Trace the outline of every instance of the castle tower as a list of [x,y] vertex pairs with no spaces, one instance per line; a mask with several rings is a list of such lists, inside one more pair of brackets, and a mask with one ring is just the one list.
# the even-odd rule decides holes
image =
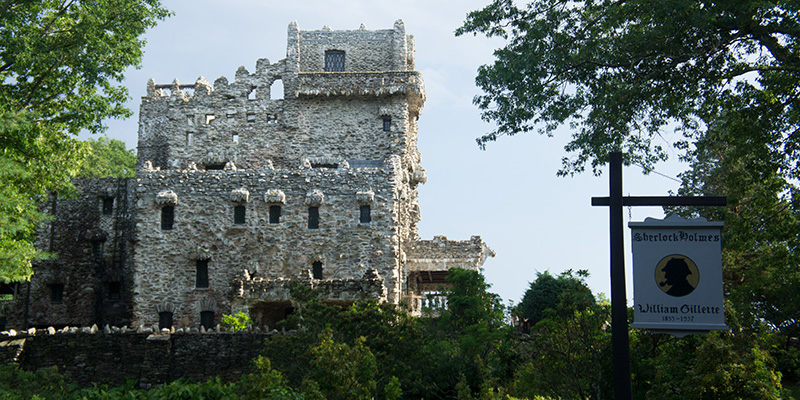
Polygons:
[[[246,311],[258,325],[273,327],[293,309],[289,292],[293,282],[303,282],[319,290],[323,301],[349,303],[363,298],[399,304],[403,300],[417,313],[444,282],[449,267],[477,269],[494,253],[476,236],[464,241],[451,241],[440,235],[429,241],[419,239],[418,185],[427,181],[417,146],[417,121],[426,97],[421,73],[414,70],[414,38],[406,34],[403,22],[398,20],[391,29],[321,30],[303,31],[293,22],[288,26],[287,57],[275,63],[260,58],[253,73],[240,66],[231,81],[222,76],[211,83],[201,76],[192,84],[149,82],[140,109],[137,179],[124,182],[125,203],[119,203],[119,236],[126,247],[120,247],[121,261],[112,263],[122,271],[106,280],[121,292],[131,324],[196,327],[217,325],[222,315]],[[71,221],[57,217],[52,237],[83,229]],[[93,212],[98,212],[98,198],[108,199],[108,193],[88,194]],[[71,263],[69,255],[60,262]]]

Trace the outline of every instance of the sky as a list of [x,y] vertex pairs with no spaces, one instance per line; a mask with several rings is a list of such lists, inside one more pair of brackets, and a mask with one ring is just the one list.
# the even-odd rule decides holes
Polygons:
[[[492,130],[493,124],[481,120],[479,109],[471,103],[474,96],[481,93],[474,82],[478,66],[493,63],[492,51],[504,45],[501,39],[469,35],[457,37],[453,34],[471,11],[483,8],[490,0],[306,0],[284,1],[242,0],[161,0],[175,14],[147,32],[141,69],[130,69],[123,84],[128,87],[132,98],[127,105],[135,114],[127,120],[106,120],[108,137],[125,141],[129,149],[136,147],[139,105],[149,77],[159,84],[171,83],[176,78],[182,83],[192,83],[201,75],[211,82],[223,75],[231,81],[237,68],[242,65],[252,72],[258,58],[267,58],[274,63],[286,57],[287,25],[296,20],[300,30],[317,30],[328,24],[333,30],[355,30],[363,23],[370,30],[391,29],[398,18],[404,21],[407,33],[416,37],[416,68],[424,77],[427,98],[419,120],[419,146],[429,181],[420,188],[421,223],[420,234],[424,240],[440,234],[452,240],[466,240],[477,234],[498,254],[484,265],[484,276],[505,304],[518,302],[538,273],[585,269],[591,274],[587,282],[595,294],[609,294],[609,220],[607,207],[591,207],[591,197],[608,196],[608,174],[597,177],[589,172],[571,177],[556,177],[565,153],[563,148],[571,136],[569,127],[562,127],[551,137],[529,134],[504,137],[480,151],[474,139]],[[628,196],[663,196],[679,187],[674,178],[686,166],[674,161],[656,167],[657,174],[644,175],[638,166],[623,169],[623,193]],[[639,207],[625,211],[625,224],[648,217],[663,218],[661,208]],[[626,227],[627,288],[629,305],[632,299],[629,233]]]

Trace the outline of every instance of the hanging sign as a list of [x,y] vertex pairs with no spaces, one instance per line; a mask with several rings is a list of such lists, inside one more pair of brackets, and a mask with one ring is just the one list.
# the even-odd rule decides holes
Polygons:
[[630,222],[633,259],[634,318],[632,327],[681,336],[694,333],[705,333],[711,330],[728,330],[724,317],[721,254],[721,234],[722,222],[709,222],[703,218],[689,220],[676,216],[671,216],[662,220],[649,218],[642,222]]

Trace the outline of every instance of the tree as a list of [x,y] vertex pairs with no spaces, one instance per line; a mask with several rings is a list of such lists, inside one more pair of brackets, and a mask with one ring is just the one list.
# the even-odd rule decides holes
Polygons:
[[2,175],[0,184],[6,191],[2,200],[10,200],[1,211],[26,210],[18,215],[3,217],[0,242],[0,279],[7,281],[30,277],[31,260],[37,256],[31,253],[33,233],[41,217],[37,212],[38,205],[51,191],[68,192],[71,187],[69,181],[77,172],[82,158],[86,153],[85,145],[74,137],[81,131],[96,133],[104,130],[103,119],[126,117],[132,114],[124,106],[128,90],[119,84],[127,67],[139,65],[144,42],[139,36],[169,14],[157,0],[7,0],[0,9],[0,146],[0,160],[4,167],[27,171],[23,176]]
[[528,340],[521,340],[517,347],[525,354],[523,363],[516,375],[516,394],[522,397],[533,397],[539,395],[568,399],[603,398],[611,392],[610,365],[610,333],[607,329],[610,318],[610,307],[607,301],[597,302],[585,282],[588,272],[579,270],[575,275],[569,270],[555,277],[546,272],[537,274],[537,279],[530,286],[516,310],[530,327]]
[[[474,33],[506,38],[506,46],[495,51],[495,63],[480,67],[476,82],[485,93],[474,98],[485,120],[498,123],[495,130],[476,140],[482,147],[501,136],[533,131],[549,134],[564,123],[574,123],[575,133],[565,149],[573,156],[564,158],[561,174],[581,172],[589,162],[596,173],[607,160],[609,151],[624,151],[626,161],[649,167],[668,156],[664,145],[671,142],[686,150],[690,141],[700,137],[712,123],[720,127],[737,120],[747,120],[764,129],[752,129],[740,136],[766,152],[785,174],[800,176],[800,99],[796,96],[800,78],[800,3],[772,0],[705,1],[691,0],[538,0],[520,8],[510,0],[494,0],[488,7],[470,13],[456,34]],[[683,136],[668,138],[664,130],[673,125]]]
[[544,319],[551,313],[560,313],[570,317],[574,312],[583,310],[595,304],[595,299],[585,282],[588,272],[584,270],[577,271],[574,276],[572,270],[568,270],[555,277],[549,274],[549,272],[537,273],[537,279],[530,283],[530,287],[525,293],[522,300],[515,309],[516,314],[528,325],[532,326]]
[[87,140],[88,148],[88,154],[82,161],[77,176],[82,178],[105,177],[117,177],[121,178],[130,177],[135,177],[137,159],[134,151],[125,148],[125,143],[116,139],[110,139],[106,137],[101,137],[96,140],[92,139]]

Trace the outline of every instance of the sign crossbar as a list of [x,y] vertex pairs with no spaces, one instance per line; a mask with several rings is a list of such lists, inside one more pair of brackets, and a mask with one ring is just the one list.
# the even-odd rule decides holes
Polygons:
[[623,196],[622,183],[622,152],[610,152],[609,157],[609,197],[591,197],[592,206],[609,206],[610,246],[611,298],[612,324],[612,352],[614,387],[614,399],[619,400],[632,400],[632,390],[627,312],[624,251],[623,207],[632,206],[724,206],[728,204],[725,196],[643,196],[639,197]]

